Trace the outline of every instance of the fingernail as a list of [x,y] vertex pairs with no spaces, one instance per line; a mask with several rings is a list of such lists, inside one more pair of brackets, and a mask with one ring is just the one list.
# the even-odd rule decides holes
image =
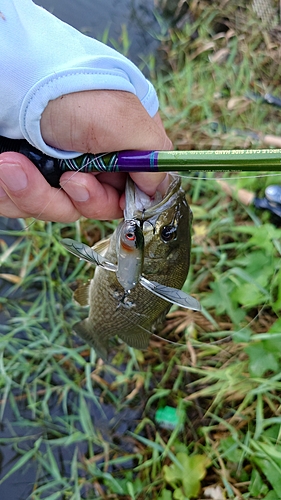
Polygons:
[[72,199],[77,202],[83,202],[87,201],[90,197],[89,191],[88,191],[86,187],[80,184],[76,183],[72,181],[67,181],[69,182],[63,182],[62,181],[61,186]]
[[17,191],[25,189],[27,187],[28,181],[27,177],[24,171],[20,165],[14,164],[9,164],[5,163],[5,164],[0,165],[0,178],[9,190],[13,191]]

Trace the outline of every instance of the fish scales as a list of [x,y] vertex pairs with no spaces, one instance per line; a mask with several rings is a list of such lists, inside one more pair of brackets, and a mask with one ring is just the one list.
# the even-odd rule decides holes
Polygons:
[[[139,283],[132,289],[122,304],[124,290],[117,279],[116,274],[101,267],[97,267],[89,289],[89,302],[90,308],[88,318],[74,325],[73,329],[81,337],[94,347],[99,356],[106,358],[109,339],[117,335],[129,345],[136,348],[143,349],[147,347],[151,334],[159,330],[163,323],[171,304],[146,289]],[[160,203],[148,208],[143,214],[144,254],[143,276],[148,279],[170,287],[181,289],[186,279],[190,263],[192,213],[186,201],[179,177],[173,176],[172,181],[166,193]],[[103,256],[112,263],[117,264],[116,241],[117,229],[109,240],[109,246]],[[135,217],[142,217],[136,211]]]

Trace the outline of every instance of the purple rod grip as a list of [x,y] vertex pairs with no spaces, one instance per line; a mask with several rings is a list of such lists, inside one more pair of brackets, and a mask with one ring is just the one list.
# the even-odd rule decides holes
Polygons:
[[139,172],[137,171],[146,172],[158,172],[158,151],[153,151],[123,151],[118,153],[118,171],[123,171],[127,172],[130,171]]

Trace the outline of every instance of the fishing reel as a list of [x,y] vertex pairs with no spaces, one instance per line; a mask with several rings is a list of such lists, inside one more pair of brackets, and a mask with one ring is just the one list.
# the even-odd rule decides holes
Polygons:
[[278,220],[278,225],[281,224],[281,186],[277,185],[269,185],[265,190],[265,198],[254,198],[253,203],[256,208],[261,209],[265,209],[271,212]]

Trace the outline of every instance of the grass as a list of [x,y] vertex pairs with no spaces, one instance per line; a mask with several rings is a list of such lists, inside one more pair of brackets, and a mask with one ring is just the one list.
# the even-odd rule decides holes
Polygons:
[[[210,499],[258,499],[275,500],[281,497],[280,388],[281,374],[281,229],[275,226],[268,212],[256,211],[224,193],[211,175],[206,178],[184,178],[183,185],[194,214],[192,265],[185,287],[186,291],[196,294],[203,306],[203,314],[174,310],[169,315],[162,336],[183,344],[177,347],[154,338],[146,352],[135,351],[122,344],[114,353],[111,365],[96,360],[95,353],[71,334],[71,325],[85,313],[71,301],[71,287],[92,277],[93,269],[68,254],[58,243],[61,237],[83,238],[88,244],[111,232],[116,223],[85,220],[66,226],[36,221],[26,232],[22,231],[27,221],[18,220],[16,227],[1,230],[0,365],[0,414],[2,422],[0,442],[3,457],[0,488],[17,482],[25,499],[158,499],[163,500]],[[256,19],[248,7],[233,7],[233,2],[191,2],[194,24],[185,26],[181,31],[174,30],[162,42],[166,66],[155,77],[166,128],[178,149],[238,148],[265,147],[263,135],[281,135],[279,109],[264,103],[251,101],[245,97],[249,91],[279,95],[280,67],[280,50],[275,38],[278,33]],[[267,177],[257,175],[233,174],[228,182],[237,189],[245,188],[262,196],[267,184],[281,184],[281,174]],[[167,406],[177,408],[185,418],[173,429],[162,428],[156,421],[156,410]]]

